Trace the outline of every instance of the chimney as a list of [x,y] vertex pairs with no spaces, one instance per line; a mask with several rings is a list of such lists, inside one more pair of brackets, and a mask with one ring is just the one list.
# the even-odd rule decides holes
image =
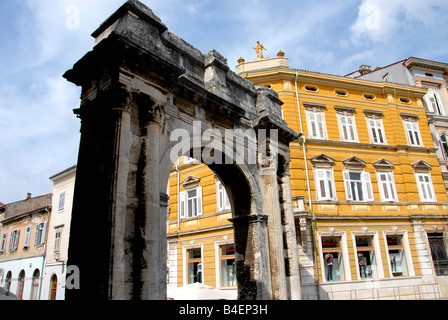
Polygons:
[[367,73],[372,72],[371,66],[369,65],[364,65],[364,64],[360,66],[359,69],[360,73],[363,75]]
[[26,200],[27,200],[31,199],[32,195],[31,193],[27,193],[27,195]]

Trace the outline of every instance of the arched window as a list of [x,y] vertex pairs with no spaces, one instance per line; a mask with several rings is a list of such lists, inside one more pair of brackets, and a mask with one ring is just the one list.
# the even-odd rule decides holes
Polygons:
[[50,295],[49,300],[56,300],[57,286],[58,279],[56,274],[53,274],[51,278],[50,285]]
[[23,297],[24,286],[25,280],[25,271],[23,270],[21,270],[19,274],[18,281],[17,293],[17,297],[18,299],[22,299]]
[[31,291],[30,300],[38,300],[38,295],[39,283],[40,273],[39,269],[35,269],[33,275],[31,287]]
[[9,295],[10,291],[11,281],[12,277],[12,273],[13,272],[9,271],[6,276],[5,283],[5,294],[8,295]]

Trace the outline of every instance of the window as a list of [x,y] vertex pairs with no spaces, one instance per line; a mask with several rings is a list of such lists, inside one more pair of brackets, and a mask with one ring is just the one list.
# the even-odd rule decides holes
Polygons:
[[197,188],[185,191],[180,193],[180,197],[181,201],[180,205],[181,213],[181,218],[189,218],[198,216],[202,214],[202,187],[197,187]]
[[10,238],[9,251],[13,251],[17,250],[18,246],[20,230],[13,230],[15,231],[11,232]]
[[21,300],[23,299],[24,286],[25,282],[25,272],[26,271],[22,270],[21,271],[19,274],[17,288],[17,298]]
[[28,226],[26,229],[24,245],[24,249],[25,248],[29,247],[30,243],[31,236],[32,226]]
[[385,138],[383,124],[382,119],[368,118],[367,117],[367,121],[369,130],[370,139],[371,143],[376,144],[386,144],[386,140]]
[[358,266],[358,277],[361,279],[373,278],[377,278],[377,271],[375,259],[375,255],[373,243],[373,237],[368,236],[366,237],[356,237],[356,246]]
[[342,89],[335,89],[334,91],[336,95],[341,96],[348,96],[348,92],[346,90]]
[[340,132],[340,136],[342,141],[347,141],[356,142],[357,140],[356,128],[355,123],[354,115],[352,114],[344,113],[346,114],[338,114],[339,126]]
[[310,138],[321,139],[326,139],[326,127],[325,123],[324,112],[316,111],[308,111],[307,109],[306,115],[307,113],[308,130],[308,134]]
[[0,253],[2,253],[6,250],[7,234],[8,233],[4,233],[2,236],[0,247]]
[[412,101],[408,98],[403,97],[399,97],[400,102],[404,104],[410,104],[411,102]]
[[322,257],[324,262],[325,268],[325,277],[326,281],[345,280],[344,271],[343,264],[342,251],[340,237],[322,237]]
[[405,252],[402,237],[400,234],[399,236],[387,236],[388,255],[389,261],[389,266],[393,277],[402,276],[406,276],[408,275]]
[[319,90],[319,88],[317,86],[313,85],[308,85],[308,84],[304,86],[305,90],[309,92],[318,92]]
[[65,205],[65,201],[66,191],[62,191],[61,193],[60,191],[59,198],[58,207],[58,211],[60,211],[64,210]]
[[368,93],[364,93],[363,96],[366,100],[376,100],[376,96],[373,94]]
[[318,200],[335,200],[335,194],[334,190],[332,170],[330,169],[315,169],[315,174],[316,188],[317,196]]
[[42,222],[44,223],[41,223],[36,226],[35,239],[34,244],[37,245],[41,245],[45,243],[46,233],[46,222]]
[[445,133],[440,136],[440,147],[443,157],[447,162],[448,160],[448,139]]
[[50,285],[49,300],[56,300],[57,291],[57,287],[58,279],[56,274],[53,274],[50,281]]
[[389,82],[390,80],[389,73],[385,73],[387,74],[383,75],[383,81],[385,82]]
[[218,189],[217,195],[218,207],[218,211],[222,211],[231,209],[229,199],[228,197],[225,189],[221,182],[218,179],[217,184],[217,191]]
[[231,245],[226,245],[220,246],[220,258],[221,280],[221,287],[236,287],[236,281],[235,258],[235,249],[233,244]]
[[446,249],[443,238],[443,233],[428,233],[428,241],[430,246],[432,259],[433,261],[435,271],[438,276],[443,276],[448,275],[448,258]]
[[370,176],[370,173],[366,172],[344,171],[343,172],[346,194],[347,201],[354,201],[358,202],[365,201],[374,201]]
[[416,173],[416,178],[421,202],[422,201],[436,201],[433,187],[430,175],[429,173]]
[[432,89],[428,89],[428,93],[425,95],[424,100],[426,103],[427,107],[429,111],[439,115],[445,115],[445,109],[442,103],[442,101],[439,94],[436,90]]
[[61,237],[62,231],[62,227],[59,227],[55,229],[55,239],[54,248],[54,252],[58,252],[60,251]]
[[191,249],[187,251],[187,259],[188,284],[196,283],[197,282],[202,283],[202,265],[201,250],[202,249],[199,248],[195,249]]
[[382,202],[383,201],[397,201],[397,196],[395,186],[395,184],[392,172],[379,172],[377,173],[379,188]]
[[405,120],[404,121],[404,125],[408,142],[409,145],[414,146],[422,146],[421,140],[418,123],[417,121]]

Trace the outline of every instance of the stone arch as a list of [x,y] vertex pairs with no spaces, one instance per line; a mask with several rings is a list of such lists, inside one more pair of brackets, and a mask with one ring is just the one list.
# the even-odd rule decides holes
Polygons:
[[[128,1],[95,31],[96,46],[70,69],[63,77],[82,88],[81,107],[74,112],[81,120],[81,135],[72,213],[68,264],[78,266],[81,274],[80,290],[66,291],[66,299],[131,299],[135,300],[166,299],[166,220],[168,201],[166,190],[170,171],[179,154],[172,158],[171,153],[179,141],[172,135],[180,129],[189,140],[187,146],[181,149],[181,155],[193,149],[193,157],[201,156],[210,143],[202,138],[209,129],[218,137],[212,146],[219,146],[219,140],[226,138],[226,130],[243,137],[235,138],[228,149],[215,148],[213,155],[220,153],[227,155],[228,163],[211,162],[206,164],[219,176],[230,196],[234,215],[232,221],[236,230],[237,274],[240,299],[285,299],[298,297],[298,260],[293,255],[295,238],[288,165],[289,161],[289,142],[299,137],[281,118],[281,102],[275,92],[267,88],[255,86],[230,71],[225,58],[213,49],[206,56],[167,30],[166,26],[145,6],[137,1]],[[96,250],[90,250],[91,244],[84,234],[87,225],[94,226]],[[92,260],[97,268],[94,273],[89,271]],[[285,258],[285,246],[289,252]]]

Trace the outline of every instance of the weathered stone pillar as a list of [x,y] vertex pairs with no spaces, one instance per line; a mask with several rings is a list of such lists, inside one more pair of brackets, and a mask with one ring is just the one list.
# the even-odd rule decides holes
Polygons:
[[277,166],[276,161],[273,156],[266,158],[260,155],[260,163],[261,177],[263,184],[263,196],[265,208],[265,211],[269,218],[268,225],[269,252],[270,262],[271,278],[272,298],[275,300],[287,300],[286,281],[285,264],[282,223],[281,218],[281,212],[279,198],[279,187],[277,181]]
[[[135,226],[136,238],[141,241],[141,252],[140,261],[134,261],[134,266],[140,268],[139,273],[134,276],[134,291],[133,295],[134,299],[151,300],[161,300],[166,299],[166,248],[163,252],[164,246],[161,242],[166,242],[166,231],[162,232],[166,227],[166,213],[161,215],[160,196],[160,137],[161,133],[160,124],[162,116],[162,107],[156,104],[150,97],[140,93],[137,99],[140,119],[143,124],[142,132],[141,169],[141,181],[139,193],[140,211],[135,220]],[[141,288],[136,284],[141,283]]]
[[286,267],[288,271],[287,278],[286,277],[289,289],[289,299],[296,300],[301,300],[301,289],[298,255],[295,224],[290,182],[289,165],[287,165],[282,175],[281,191],[283,200],[284,223],[286,244],[287,248],[286,252],[287,256],[286,258],[288,262]]
[[250,215],[236,218],[228,219],[233,223],[235,232],[235,250],[236,274],[238,285],[238,300],[268,300],[272,299],[269,257],[267,228],[266,224],[268,216]]
[[126,270],[125,263],[125,249],[126,227],[127,193],[127,186],[130,161],[130,153],[132,136],[131,129],[130,105],[132,102],[132,98],[130,92],[122,91],[122,107],[114,109],[117,113],[119,118],[117,131],[117,154],[115,178],[116,182],[114,191],[113,189],[115,201],[112,208],[112,262],[111,278],[110,281],[111,285],[109,295],[111,299],[118,300],[130,299],[130,294],[129,290],[125,285],[125,280],[130,278],[129,270]]

